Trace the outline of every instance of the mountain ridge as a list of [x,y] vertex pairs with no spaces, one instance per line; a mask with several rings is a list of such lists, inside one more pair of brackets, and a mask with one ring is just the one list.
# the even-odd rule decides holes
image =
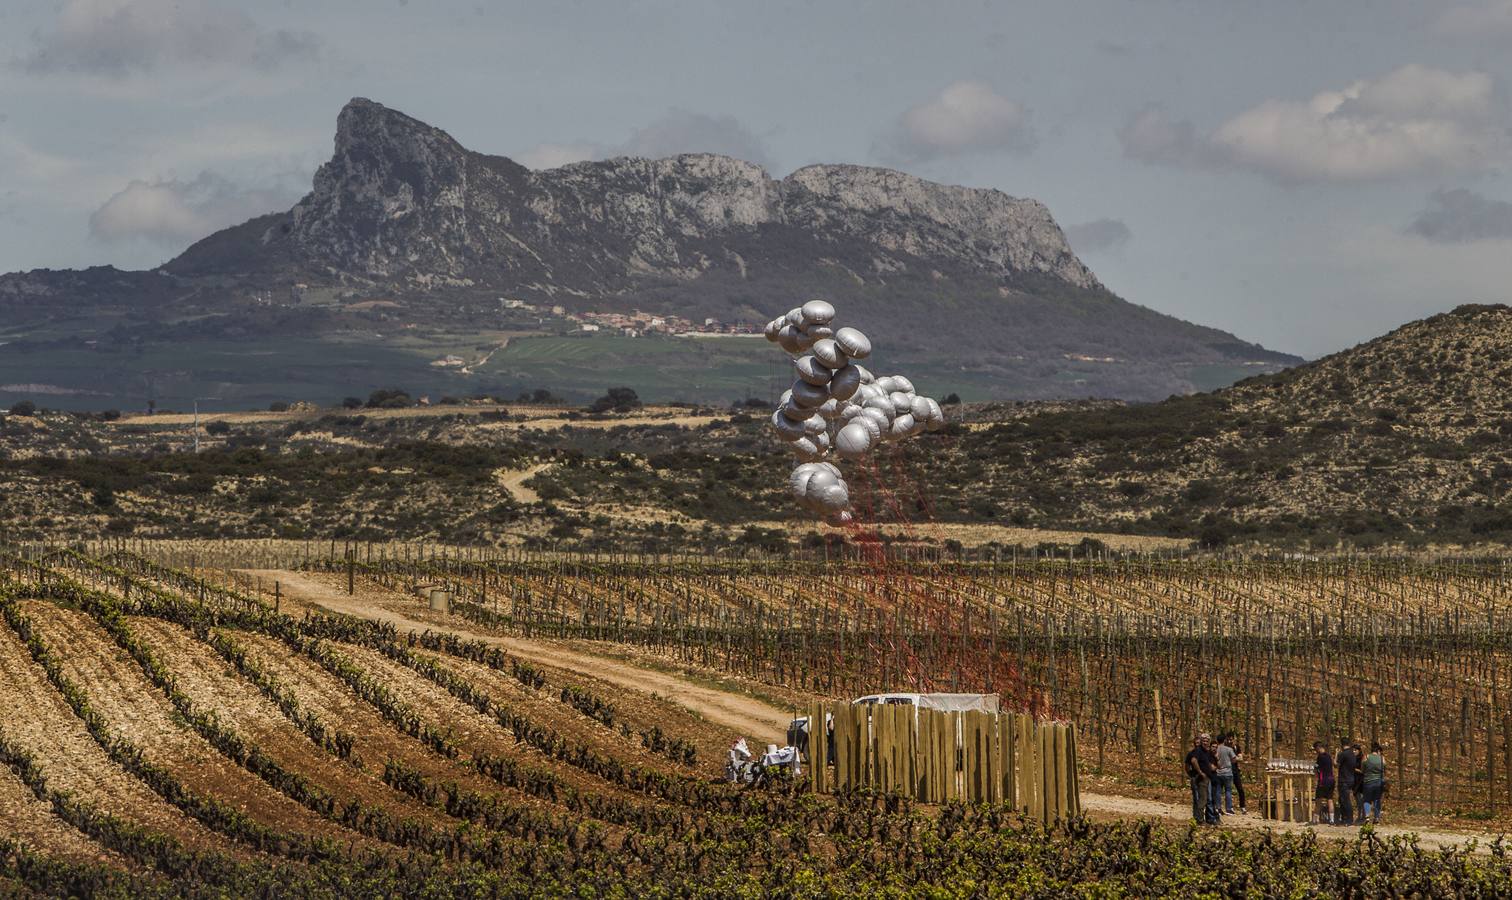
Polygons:
[[[1030,399],[1105,396],[1144,401],[1205,389],[1301,360],[1124,300],[1109,291],[1077,257],[1044,203],[988,189],[939,184],[905,173],[865,166],[816,164],[775,180],[759,165],[720,155],[693,153],[659,159],[624,157],[533,171],[510,159],[469,150],[443,130],[370,100],[355,98],[338,114],[332,157],[317,170],[309,193],[287,211],[270,213],[208,235],[150,273],[103,269],[0,275],[0,306],[56,341],[132,346],[204,340],[276,342],[294,333],[314,339],[414,343],[400,331],[437,336],[428,346],[456,346],[454,335],[561,334],[580,330],[578,314],[649,313],[730,329],[753,328],[805,297],[824,296],[886,348],[890,362],[973,396]],[[423,368],[409,379],[439,390],[511,392],[547,377],[574,392],[593,370],[547,371],[523,362],[470,380]],[[264,396],[238,387],[250,373],[235,367],[194,388]],[[331,373],[314,375],[303,394],[323,401],[339,390]],[[636,348],[618,348],[626,371],[650,364]],[[506,302],[539,311],[533,318],[506,313]],[[49,381],[29,371],[23,382]],[[739,372],[754,373],[754,357]]]

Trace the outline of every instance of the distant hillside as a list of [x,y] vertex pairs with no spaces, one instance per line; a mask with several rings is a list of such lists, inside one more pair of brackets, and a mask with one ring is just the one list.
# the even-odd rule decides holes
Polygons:
[[[1248,380],[1227,390],[1141,405],[1094,401],[950,406],[948,428],[884,450],[875,469],[851,467],[858,497],[882,484],[896,496],[871,508],[903,509],[921,540],[1023,541],[1026,528],[1185,538],[1215,546],[1242,543],[1297,547],[1502,543],[1512,541],[1512,408],[1500,388],[1512,380],[1512,308],[1463,307],[1295,370]],[[564,411],[454,407],[448,410],[346,411],[232,417],[233,424],[202,435],[203,453],[195,457],[189,417],[140,417],[113,425],[52,414],[0,422],[0,482],[10,477],[20,488],[0,500],[0,518],[40,534],[44,520],[86,534],[103,527],[141,534],[434,536],[463,533],[487,541],[522,531],[580,547],[709,545],[752,537],[767,546],[811,536],[817,526],[785,493],[792,457],[770,435],[761,410],[706,410],[634,420],[597,421]],[[497,479],[500,467],[538,472],[529,485],[546,503],[523,504]],[[564,417],[535,428],[522,417]]]
[[[933,387],[979,397],[1018,398],[1114,397],[1149,400],[1230,383],[1240,377],[1297,363],[1299,359],[1123,301],[1104,287],[1077,257],[1044,204],[995,191],[936,184],[905,173],[851,165],[813,165],[776,180],[752,163],[710,154],[579,163],[541,172],[463,147],[444,131],[368,100],[356,99],[338,116],[333,157],[317,171],[311,192],[289,211],[263,216],[206,237],[152,274],[101,269],[0,275],[0,309],[17,329],[14,352],[45,343],[56,351],[91,339],[90,352],[227,341],[280,348],[290,336],[374,347],[373,368],[402,375],[429,391],[509,393],[541,376],[529,366],[462,373],[426,371],[430,359],[454,353],[522,331],[571,332],[575,312],[645,312],[756,326],[805,298],[824,295],[877,340],[890,365],[905,366]],[[175,401],[199,395],[234,396],[250,404],[289,388],[326,403],[372,383],[339,384],[316,349],[280,367],[297,371],[292,381],[269,381],[266,368],[232,354],[218,367],[177,356],[99,357],[100,366],[56,367],[45,355],[24,361],[41,372],[0,371],[0,383],[55,383],[63,389],[108,393],[155,372],[150,392]],[[551,387],[578,390],[581,365]],[[428,356],[397,365],[384,350]],[[528,302],[532,315],[506,309],[506,300]],[[724,391],[680,399],[729,400]],[[637,359],[626,366],[659,366],[666,361]]]
[[1512,405],[1505,387],[1512,382],[1512,310],[1505,306],[1468,306],[1407,325],[1360,346],[1284,372],[1246,380],[1229,389],[1137,407],[1102,406],[1019,418],[968,432],[941,479],[952,484],[987,486],[961,495],[962,503],[978,512],[1025,522],[1098,523],[1139,532],[1201,535],[1211,543],[1253,539],[1329,545],[1338,540],[1367,545],[1383,540],[1471,542],[1512,540],[1512,505],[1506,493],[1512,470]]

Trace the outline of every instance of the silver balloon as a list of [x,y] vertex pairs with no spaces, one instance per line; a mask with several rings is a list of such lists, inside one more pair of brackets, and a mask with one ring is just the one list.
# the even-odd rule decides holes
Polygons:
[[769,341],[775,342],[782,326],[786,321],[782,319],[774,319],[767,324],[764,330],[765,337]]
[[825,433],[828,427],[826,420],[821,415],[813,415],[802,422],[804,434],[811,437]]
[[836,311],[833,305],[823,299],[815,299],[807,302],[800,307],[800,313],[803,319],[811,323],[821,325],[828,325],[835,317]]
[[858,460],[862,458],[872,449],[875,439],[872,431],[859,421],[846,425],[838,432],[834,441],[834,447],[836,451],[842,458],[850,460]]
[[796,355],[802,351],[800,334],[794,325],[786,324],[778,330],[777,342],[787,353]]
[[842,412],[842,402],[831,397],[817,408],[817,414],[827,420],[833,420],[841,416]]
[[832,370],[841,368],[847,364],[848,360],[836,341],[830,338],[823,338],[816,341],[812,349],[814,358],[825,367]]
[[868,430],[871,436],[871,447],[875,447],[882,439],[883,434],[890,428],[890,422],[885,415],[878,411],[863,410],[863,414],[857,417],[853,422],[861,425]]
[[912,401],[911,411],[915,419],[921,421],[927,421],[932,415],[930,405],[929,398],[915,395]]
[[801,407],[809,409],[815,408],[822,404],[830,396],[826,388],[814,385],[802,380],[796,380],[792,386],[792,402]]
[[789,444],[798,457],[807,461],[817,461],[821,456],[821,452],[817,444],[810,437],[800,437]]
[[915,420],[911,414],[906,413],[896,417],[891,423],[890,433],[893,438],[901,438],[909,435],[915,425]]
[[914,395],[900,391],[895,391],[889,397],[893,405],[896,414],[901,414],[911,412]]
[[822,387],[828,384],[833,376],[830,369],[814,356],[803,356],[793,360],[793,364],[799,378],[809,384]]
[[880,376],[873,382],[877,389],[886,394],[891,394],[900,389],[892,376]]
[[829,385],[830,396],[841,401],[849,400],[854,397],[861,386],[859,366],[846,365],[833,371]]
[[801,308],[795,307],[786,313],[784,317],[786,324],[793,326],[795,329],[801,327],[804,323]]
[[938,403],[932,398],[928,398],[929,412],[927,419],[927,427],[932,431],[940,430],[945,424],[945,420],[942,409]]
[[779,409],[773,413],[771,421],[779,437],[788,441],[792,441],[804,436],[806,430],[803,421],[796,421],[786,415],[783,411]]
[[809,325],[802,330],[813,337],[816,341],[833,337],[834,330],[828,326],[820,325]]
[[854,365],[860,376],[861,384],[869,384],[874,383],[875,379],[872,373],[866,368],[859,365]]
[[894,375],[893,378],[895,389],[907,393],[915,393],[915,387],[909,379],[901,375]]
[[853,359],[864,359],[870,355],[872,348],[869,340],[860,330],[850,327],[842,327],[835,332],[835,339],[847,356]]

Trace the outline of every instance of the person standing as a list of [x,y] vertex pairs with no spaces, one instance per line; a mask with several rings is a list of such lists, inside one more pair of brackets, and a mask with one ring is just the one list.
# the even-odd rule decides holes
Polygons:
[[1193,742],[1193,748],[1185,757],[1185,770],[1189,780],[1192,798],[1193,821],[1203,825],[1207,820],[1207,813],[1209,790],[1207,776],[1203,765],[1204,751],[1203,737],[1199,735]]
[[1381,745],[1377,742],[1372,742],[1370,754],[1364,760],[1361,767],[1363,787],[1362,821],[1367,818],[1374,824],[1379,823],[1381,811],[1380,807],[1386,784],[1386,763]]
[[1341,743],[1341,748],[1336,758],[1338,799],[1338,825],[1355,825],[1354,790],[1361,761],[1349,740],[1345,739]]
[[1228,734],[1221,734],[1215,752],[1218,797],[1214,799],[1221,813],[1231,815],[1235,814],[1233,791],[1234,787],[1234,762],[1237,754],[1231,744],[1232,737]]
[[1335,773],[1333,757],[1321,741],[1314,741],[1313,748],[1317,755],[1315,762],[1316,785],[1315,796],[1315,811],[1316,821],[1308,824],[1331,824],[1333,820],[1333,800],[1335,788]]
[[1240,814],[1247,814],[1246,796],[1243,781],[1241,763],[1245,761],[1244,754],[1234,741],[1231,735],[1231,742],[1234,746],[1235,754],[1231,764],[1233,775],[1234,789],[1237,796]]

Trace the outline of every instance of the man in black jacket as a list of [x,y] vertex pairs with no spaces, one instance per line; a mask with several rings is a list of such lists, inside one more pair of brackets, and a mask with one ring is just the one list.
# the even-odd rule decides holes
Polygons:
[[1204,732],[1195,739],[1193,749],[1186,755],[1184,763],[1192,792],[1193,820],[1201,824],[1218,824],[1219,819],[1218,812],[1214,804],[1210,785],[1216,777],[1216,759],[1210,748],[1211,738]]
[[1344,825],[1355,825],[1354,796],[1354,787],[1358,780],[1361,761],[1360,756],[1350,740],[1343,739],[1336,761],[1338,800],[1338,823]]

